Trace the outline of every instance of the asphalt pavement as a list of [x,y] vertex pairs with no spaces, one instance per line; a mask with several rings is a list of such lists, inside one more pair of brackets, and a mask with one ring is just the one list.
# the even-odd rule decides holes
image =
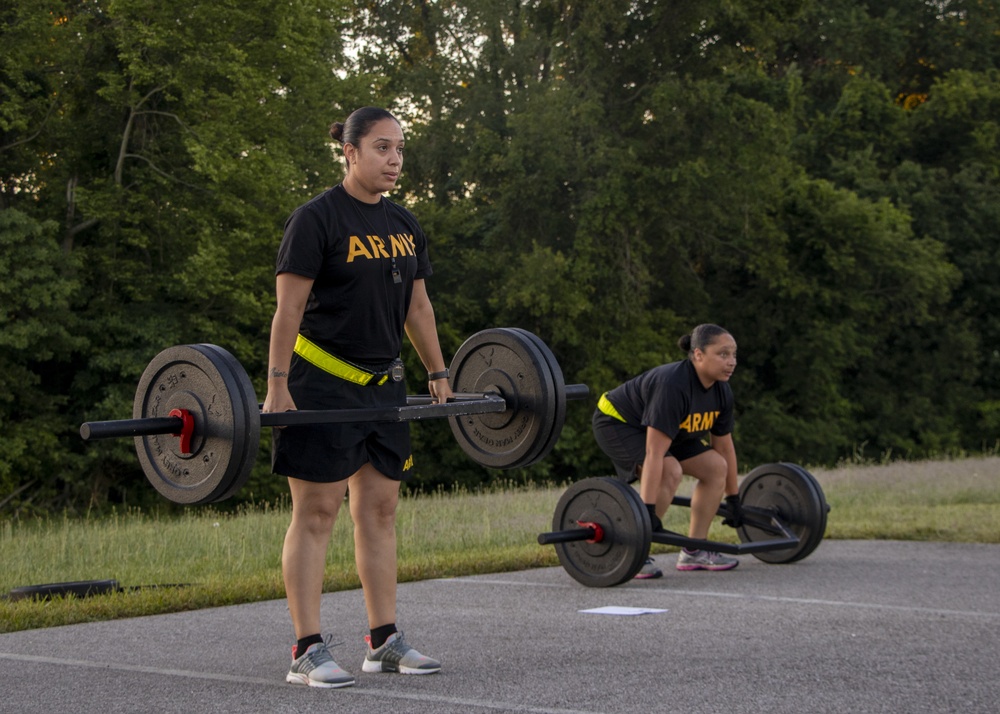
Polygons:
[[323,595],[323,622],[341,643],[332,649],[336,661],[357,676],[357,686],[332,691],[285,684],[293,637],[284,600],[181,613],[2,634],[0,638],[0,712],[28,713],[62,711],[102,714],[122,712],[432,712],[436,714],[508,712],[559,714],[674,712],[697,713],[991,713],[1000,709],[1000,546],[882,541],[825,541],[804,562],[772,566],[745,555],[736,570],[720,573],[674,571],[675,554],[657,555],[665,577],[604,589],[585,588],[556,568],[400,584],[399,624],[413,646],[443,661],[441,673],[427,676],[361,673],[366,628],[362,594],[358,590]]

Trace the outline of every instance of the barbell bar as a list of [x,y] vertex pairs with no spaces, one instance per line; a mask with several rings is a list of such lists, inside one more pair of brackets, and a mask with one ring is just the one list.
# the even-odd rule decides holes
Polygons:
[[[571,577],[590,588],[616,586],[633,578],[643,565],[653,543],[736,554],[749,554],[766,563],[785,564],[804,559],[818,547],[825,533],[829,505],[818,482],[810,473],[798,465],[782,462],[759,466],[746,475],[740,484],[739,495],[742,520],[736,527],[741,544],[695,539],[667,530],[652,532],[648,512],[635,489],[616,478],[588,478],[572,484],[558,500],[553,519],[553,531],[538,535],[539,545],[555,545],[560,563]],[[734,515],[726,503],[720,505],[717,515],[727,519]],[[676,496],[671,504],[690,507],[690,498]]]
[[[507,401],[498,394],[461,394],[455,394],[445,403],[436,403],[431,395],[407,395],[407,406],[384,407],[365,409],[301,410],[279,413],[260,413],[260,427],[278,427],[298,425],[361,422],[402,422],[474,414],[501,413],[507,410]],[[81,425],[80,434],[84,441],[162,434],[175,435],[183,429],[185,419],[181,416],[87,422]],[[581,383],[563,386],[567,400],[585,399],[589,394],[589,388]]]
[[248,480],[257,456],[261,428],[331,423],[412,421],[447,417],[460,447],[479,465],[501,469],[528,466],[550,453],[565,421],[565,401],[586,399],[590,389],[584,384],[566,385],[554,355],[535,334],[516,328],[494,328],[475,333],[460,346],[450,368],[454,399],[439,404],[429,395],[409,395],[406,405],[361,409],[305,410],[263,414],[248,375],[236,359],[223,348],[209,344],[175,346],[162,351],[147,365],[136,389],[132,419],[85,422],[79,429],[84,441],[122,437],[133,437],[138,458],[146,478],[167,499],[184,505],[217,502],[235,494]]
[[[278,427],[299,425],[360,422],[396,422],[470,414],[503,412],[506,408],[506,401],[498,395],[492,394],[475,395],[457,394],[445,404],[432,403],[430,395],[408,396],[406,406],[372,408],[368,409],[299,410],[279,413],[260,413],[260,427]],[[80,426],[81,437],[86,441],[114,438],[168,434],[176,435],[184,426],[184,416],[170,416],[166,417],[88,422]]]

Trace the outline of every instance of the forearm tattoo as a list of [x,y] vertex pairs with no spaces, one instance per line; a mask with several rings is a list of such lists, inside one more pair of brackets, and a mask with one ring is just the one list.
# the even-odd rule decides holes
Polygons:
[[288,378],[288,372],[280,370],[276,368],[270,368],[268,375],[269,378]]

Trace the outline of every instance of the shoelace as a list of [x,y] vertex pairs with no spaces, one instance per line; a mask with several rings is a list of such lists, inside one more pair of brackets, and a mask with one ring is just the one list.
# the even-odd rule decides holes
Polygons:
[[399,632],[391,642],[387,642],[381,649],[374,652],[379,652],[379,659],[395,663],[399,663],[412,648],[404,641],[402,632]]
[[317,647],[309,650],[306,654],[306,660],[315,668],[329,661],[334,661],[329,649],[343,645],[344,641],[333,642],[333,634],[326,636],[323,641],[323,647]]

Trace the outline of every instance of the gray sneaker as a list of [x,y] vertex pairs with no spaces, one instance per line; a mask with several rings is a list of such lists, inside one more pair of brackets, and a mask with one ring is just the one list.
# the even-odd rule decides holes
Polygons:
[[735,568],[739,563],[738,559],[715,552],[700,550],[693,553],[689,553],[682,549],[678,558],[676,569],[682,571],[704,570],[715,571],[722,571]]
[[663,574],[661,569],[657,567],[653,558],[647,557],[644,564],[638,573],[634,577],[634,579],[654,579],[662,577]]
[[365,639],[368,644],[368,652],[363,663],[363,669],[364,673],[391,672],[406,674],[430,674],[438,672],[441,668],[440,662],[422,654],[404,642],[403,632],[396,632],[378,649],[372,650],[370,637],[366,635]]
[[326,641],[311,645],[300,657],[296,658],[296,646],[292,647],[293,663],[286,677],[286,682],[297,684],[305,684],[312,687],[327,688],[337,688],[350,686],[355,684],[355,678],[338,666],[329,653],[329,636]]

